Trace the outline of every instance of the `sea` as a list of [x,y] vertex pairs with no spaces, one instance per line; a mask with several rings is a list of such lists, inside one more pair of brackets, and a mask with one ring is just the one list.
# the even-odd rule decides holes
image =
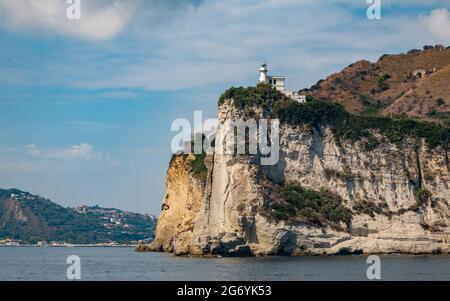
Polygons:
[[[136,253],[133,248],[107,247],[0,247],[0,281],[68,281],[68,270],[73,272],[73,262],[67,258],[79,258],[78,275],[81,281],[245,281],[327,281],[331,280],[352,281],[369,280],[368,275],[373,275],[373,260],[364,255],[346,256],[282,257],[230,258],[201,258],[175,257],[169,254],[157,253]],[[380,257],[377,278],[395,281],[420,280],[425,281],[450,280],[450,256],[442,255],[418,256],[386,255]]]

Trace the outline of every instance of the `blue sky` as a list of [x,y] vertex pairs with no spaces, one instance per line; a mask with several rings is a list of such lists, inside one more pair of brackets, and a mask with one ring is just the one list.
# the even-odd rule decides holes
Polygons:
[[159,212],[165,189],[165,175],[171,154],[170,143],[175,133],[170,131],[171,122],[178,117],[192,119],[194,110],[202,110],[206,119],[215,117],[219,94],[229,86],[252,85],[256,82],[258,66],[261,61],[267,61],[272,73],[286,75],[288,88],[303,88],[359,59],[375,60],[384,53],[399,53],[428,44],[450,44],[450,1],[382,0],[382,20],[369,21],[366,17],[366,0],[342,0],[324,1],[302,0],[199,0],[195,1],[129,0],[81,0],[82,20],[70,22],[66,17],[66,0],[0,0],[0,188],[15,187],[45,196],[63,205],[96,204],[155,214]]

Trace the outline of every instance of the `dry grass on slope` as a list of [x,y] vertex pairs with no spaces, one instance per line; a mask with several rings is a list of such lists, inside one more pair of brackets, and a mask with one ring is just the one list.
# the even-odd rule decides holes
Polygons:
[[[301,92],[326,101],[331,101],[343,105],[347,111],[354,113],[359,113],[372,107],[383,108],[388,107],[416,87],[423,80],[414,80],[411,76],[412,72],[420,69],[431,70],[435,67],[438,72],[450,65],[450,49],[434,48],[434,49],[423,51],[414,51],[407,54],[391,55],[383,55],[378,62],[374,63],[367,61],[359,61],[349,66],[340,72],[334,74],[310,88]],[[449,92],[439,92],[439,94],[444,95]],[[450,85],[443,89],[450,90]],[[433,79],[438,74],[434,74]]]
[[395,101],[394,103],[384,110],[384,114],[399,114],[404,113],[409,116],[432,120],[437,118],[435,118],[438,113],[449,112],[450,110],[450,65],[429,76],[417,81],[415,85],[404,95]]

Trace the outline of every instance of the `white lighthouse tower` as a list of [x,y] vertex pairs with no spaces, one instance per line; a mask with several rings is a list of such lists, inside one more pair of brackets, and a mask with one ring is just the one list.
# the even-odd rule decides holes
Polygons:
[[268,71],[266,63],[263,62],[259,70],[260,75],[259,79],[259,83],[264,83],[269,84],[277,90],[289,97],[290,97],[296,101],[302,103],[306,102],[306,96],[304,95],[300,95],[298,92],[286,90],[285,87],[285,77],[283,76],[268,76]]
[[263,62],[259,70],[260,74],[259,83],[266,83],[268,82],[267,73],[268,72],[266,64]]

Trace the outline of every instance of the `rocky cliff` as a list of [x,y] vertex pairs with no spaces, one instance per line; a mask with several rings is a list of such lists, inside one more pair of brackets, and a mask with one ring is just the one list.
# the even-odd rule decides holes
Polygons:
[[[173,252],[178,255],[220,255],[224,256],[376,253],[448,253],[450,249],[450,168],[448,148],[448,129],[442,128],[437,132],[438,142],[427,137],[436,135],[435,128],[424,126],[425,132],[417,130],[420,125],[402,120],[392,125],[384,118],[379,128],[372,126],[372,119],[364,126],[364,135],[354,138],[349,132],[357,130],[345,128],[346,135],[342,135],[342,124],[349,124],[349,119],[336,120],[341,118],[337,111],[320,111],[323,104],[294,104],[289,100],[275,98],[245,107],[238,105],[240,94],[224,96],[219,107],[219,127],[216,137],[230,135],[226,128],[229,123],[252,115],[258,118],[273,116],[276,110],[281,121],[280,134],[280,159],[276,165],[260,165],[260,155],[239,155],[217,154],[203,156],[205,173],[193,172],[192,163],[199,159],[192,155],[174,156],[170,164],[167,177],[167,193],[158,223],[155,241],[146,250]],[[285,113],[281,114],[280,108],[294,108],[295,115],[313,112],[305,120],[321,119],[316,122],[295,122]],[[403,131],[405,122],[410,130]],[[329,119],[323,119],[326,114],[332,114]],[[400,138],[394,135],[400,133]]]

